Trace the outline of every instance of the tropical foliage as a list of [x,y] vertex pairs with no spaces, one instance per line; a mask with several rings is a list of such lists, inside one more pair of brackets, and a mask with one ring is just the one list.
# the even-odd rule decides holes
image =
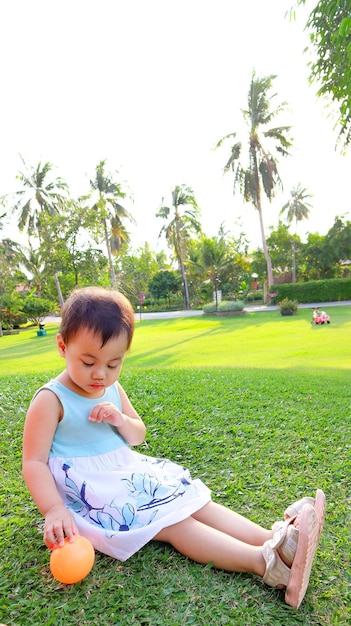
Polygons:
[[[8,200],[11,204],[11,211],[18,216],[18,227],[20,231],[26,231],[29,241],[33,238],[40,245],[45,241],[51,249],[50,235],[45,226],[45,217],[55,218],[65,211],[69,200],[68,195],[68,185],[61,177],[53,175],[53,166],[50,162],[38,163],[37,167],[31,167],[22,159],[24,171],[19,172],[17,178],[20,183],[20,189],[9,195]],[[53,274],[60,305],[63,306],[63,299],[57,271],[53,270]]]
[[[339,108],[336,117],[340,129],[339,140],[346,146],[351,142],[351,86],[350,42],[351,32],[351,0],[319,0],[310,14],[306,25],[310,35],[311,48],[317,57],[310,65],[310,77],[318,86],[317,94]],[[305,4],[307,0],[298,0],[297,4]]]
[[[288,223],[295,222],[295,233],[296,235],[298,222],[308,218],[311,205],[307,200],[312,196],[306,192],[308,191],[299,184],[292,189],[290,198],[286,204],[281,208],[280,214],[286,213],[286,218]],[[292,281],[296,283],[296,240],[292,237]]]
[[[272,264],[267,246],[263,214],[262,198],[263,192],[270,202],[274,196],[277,187],[281,187],[281,181],[278,170],[278,162],[276,153],[282,156],[288,156],[288,151],[292,144],[292,140],[289,136],[290,126],[271,126],[273,120],[285,110],[286,106],[285,102],[275,106],[273,101],[276,94],[272,94],[273,82],[276,76],[270,75],[259,79],[253,71],[248,97],[247,109],[243,111],[244,120],[248,128],[249,134],[248,139],[237,139],[237,132],[231,132],[220,140],[217,144],[218,148],[228,139],[234,140],[228,160],[224,167],[224,172],[232,171],[234,178],[233,192],[239,191],[242,195],[245,202],[251,203],[258,212],[263,250],[267,266],[268,281],[270,285],[274,284]],[[243,146],[248,146],[246,161],[242,160]]]
[[131,214],[121,205],[120,201],[126,199],[126,194],[121,183],[114,180],[112,174],[106,170],[106,161],[102,160],[97,164],[94,179],[90,180],[91,192],[87,199],[89,207],[85,214],[85,225],[93,234],[97,242],[104,240],[109,261],[109,268],[111,283],[114,288],[117,289],[117,282],[113,260],[113,255],[120,251],[122,244],[129,241],[129,235],[125,225],[125,219],[135,224],[135,221]]
[[308,200],[311,196],[305,188],[304,189],[300,183],[291,190],[291,194],[289,200],[285,203],[280,212],[281,216],[285,212],[287,221],[289,224],[295,221],[295,231],[297,228],[297,224],[304,219],[308,219],[309,214],[311,206]]
[[35,168],[26,164],[22,157],[22,162],[25,169],[18,174],[17,179],[20,181],[21,189],[14,193],[14,203],[12,207],[13,211],[18,214],[18,226],[20,231],[26,231],[28,235],[36,237],[40,240],[43,236],[42,227],[42,215],[47,214],[52,217],[59,214],[64,209],[68,194],[68,184],[60,177],[53,177],[53,166],[50,162],[40,163]]
[[189,187],[185,185],[175,186],[172,192],[172,201],[171,206],[167,205],[163,202],[156,215],[157,216],[167,221],[160,231],[160,236],[164,234],[168,244],[172,250],[178,263],[182,278],[183,284],[185,304],[186,309],[190,309],[190,303],[188,283],[186,271],[186,265],[188,257],[188,244],[190,239],[191,233],[201,233],[200,216],[200,211],[193,190]]
[[159,300],[165,297],[168,301],[168,305],[170,306],[170,299],[171,295],[180,292],[182,287],[181,276],[176,272],[167,270],[163,270],[155,274],[149,283],[148,287],[151,294],[156,300]]

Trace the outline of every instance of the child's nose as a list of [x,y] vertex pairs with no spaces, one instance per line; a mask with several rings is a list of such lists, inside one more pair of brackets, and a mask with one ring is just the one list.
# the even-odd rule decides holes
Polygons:
[[100,380],[104,378],[104,372],[103,368],[97,368],[99,369],[95,369],[92,376],[94,380]]

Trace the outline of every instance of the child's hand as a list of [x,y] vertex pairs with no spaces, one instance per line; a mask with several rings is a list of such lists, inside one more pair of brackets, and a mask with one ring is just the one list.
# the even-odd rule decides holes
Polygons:
[[64,537],[66,536],[70,542],[73,540],[74,535],[79,534],[78,530],[75,523],[72,515],[68,509],[63,505],[58,505],[51,508],[45,515],[44,536],[44,542],[49,549],[53,549],[57,547],[62,547],[64,544]]
[[100,422],[104,421],[116,427],[123,425],[125,421],[121,412],[116,406],[109,402],[103,402],[96,405],[89,415],[89,420],[100,423]]

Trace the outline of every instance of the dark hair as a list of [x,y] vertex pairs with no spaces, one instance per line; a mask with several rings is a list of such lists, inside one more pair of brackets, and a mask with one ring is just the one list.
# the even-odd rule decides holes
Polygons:
[[62,318],[60,330],[63,339],[66,344],[83,328],[89,329],[95,334],[101,336],[103,347],[111,337],[117,337],[124,332],[127,337],[127,349],[131,345],[134,329],[134,312],[131,304],[128,299],[118,291],[105,289],[100,287],[87,287],[73,291],[62,307]]

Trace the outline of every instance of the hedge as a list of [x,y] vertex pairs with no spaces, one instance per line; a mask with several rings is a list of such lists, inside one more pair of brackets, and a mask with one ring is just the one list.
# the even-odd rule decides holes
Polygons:
[[270,298],[272,304],[277,304],[284,299],[296,300],[300,303],[311,303],[340,301],[351,300],[351,277],[344,279],[334,279],[318,280],[305,282],[278,284],[270,288],[271,293],[276,294]]

